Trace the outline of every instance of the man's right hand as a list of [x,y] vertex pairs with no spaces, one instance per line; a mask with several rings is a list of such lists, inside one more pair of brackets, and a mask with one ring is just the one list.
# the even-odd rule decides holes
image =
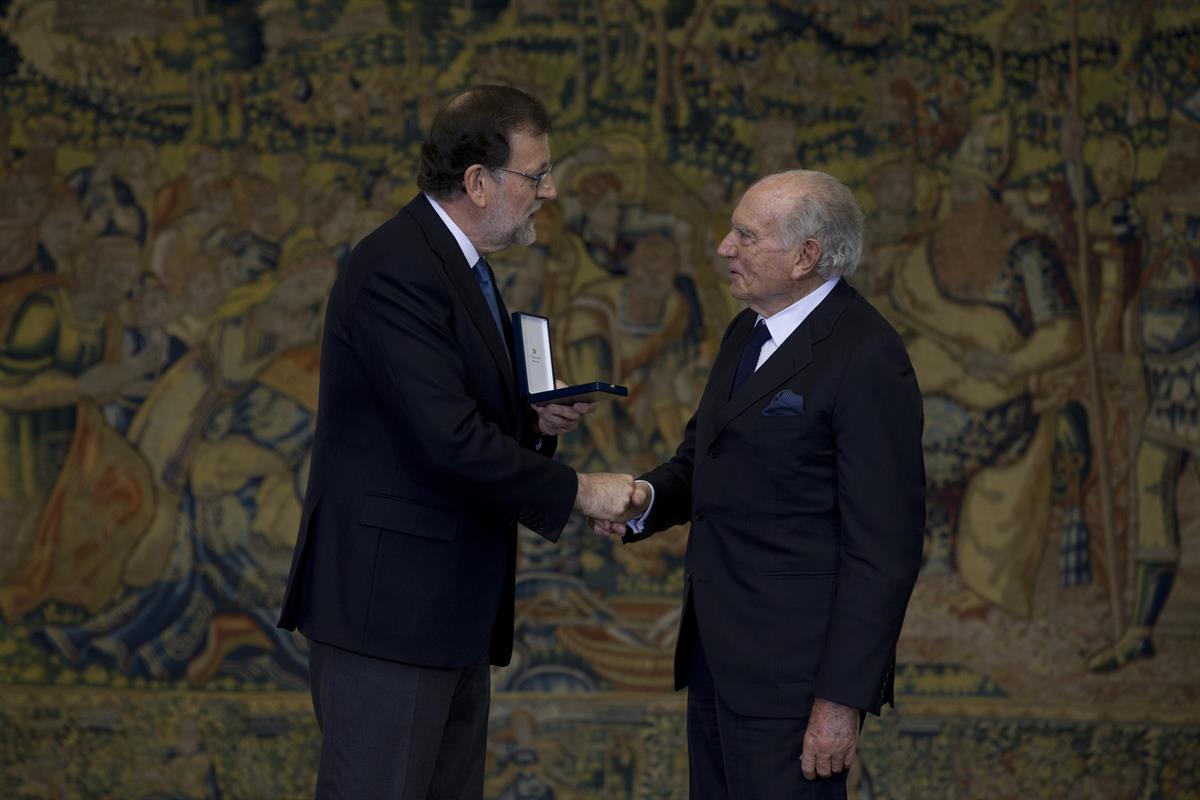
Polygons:
[[636,493],[633,476],[609,473],[580,473],[578,477],[578,486],[574,509],[590,519],[622,521],[632,517],[631,511],[637,497],[641,497],[644,489],[638,487]]
[[649,484],[643,481],[636,481],[626,507],[616,518],[610,519],[590,517],[589,524],[595,533],[607,538],[622,538],[627,531],[627,522],[640,516],[645,513],[651,498],[651,492]]

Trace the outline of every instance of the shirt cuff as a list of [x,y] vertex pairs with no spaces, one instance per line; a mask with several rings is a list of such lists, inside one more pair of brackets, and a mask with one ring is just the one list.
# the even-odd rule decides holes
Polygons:
[[649,516],[654,502],[655,494],[654,487],[646,481],[640,480],[635,482],[643,484],[649,489],[649,500],[645,512],[638,517],[627,522],[627,527],[635,533],[639,534],[643,533],[647,517]]

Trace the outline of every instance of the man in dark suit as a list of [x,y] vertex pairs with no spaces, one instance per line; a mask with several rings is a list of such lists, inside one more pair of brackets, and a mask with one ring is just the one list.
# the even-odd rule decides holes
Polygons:
[[718,249],[729,262],[731,294],[749,306],[729,325],[699,406],[673,459],[641,477],[652,489],[649,507],[627,530],[624,524],[592,521],[596,531],[632,542],[690,520],[683,612],[674,666],[677,688],[688,686],[689,766],[692,798],[749,798],[846,797],[845,771],[853,759],[862,718],[891,700],[895,647],[922,556],[925,484],[921,443],[923,402],[900,336],[868,303],[842,280],[856,265],[862,250],[862,215],[849,189],[823,172],[792,171],[767,177],[748,189],[732,216],[732,229]]
[[511,322],[483,254],[535,241],[534,216],[541,203],[556,197],[548,138],[550,123],[542,103],[513,88],[483,85],[455,97],[440,111],[422,148],[418,197],[357,245],[331,290],[323,337],[317,426],[303,514],[279,625],[300,631],[309,639],[311,696],[323,739],[316,792],[319,798],[481,798],[490,685],[489,664],[506,665],[512,654],[517,523],[555,542],[573,509],[592,516],[611,516],[631,501],[632,476],[582,475],[551,459],[557,436],[574,428],[590,405],[531,407],[521,402],[513,374]]

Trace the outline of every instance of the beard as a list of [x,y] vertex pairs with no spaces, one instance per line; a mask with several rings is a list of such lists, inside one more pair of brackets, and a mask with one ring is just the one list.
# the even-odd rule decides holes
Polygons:
[[536,203],[530,208],[519,210],[504,202],[496,207],[489,226],[489,240],[495,242],[498,250],[513,245],[530,246],[536,241],[536,213],[541,203]]
[[535,217],[531,214],[520,225],[513,229],[510,243],[516,245],[529,246],[535,243],[536,237]]

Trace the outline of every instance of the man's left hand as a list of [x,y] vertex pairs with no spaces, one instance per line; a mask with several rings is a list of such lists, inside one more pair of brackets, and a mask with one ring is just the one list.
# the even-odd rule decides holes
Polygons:
[[[547,436],[558,436],[575,430],[584,416],[594,411],[596,404],[592,403],[578,402],[570,405],[554,403],[533,407],[538,417],[538,429],[541,434]],[[556,388],[565,388],[568,384],[556,379]]]
[[806,779],[813,780],[819,777],[829,777],[849,768],[855,756],[861,719],[860,709],[817,698],[813,704],[803,741],[801,760],[802,771]]

